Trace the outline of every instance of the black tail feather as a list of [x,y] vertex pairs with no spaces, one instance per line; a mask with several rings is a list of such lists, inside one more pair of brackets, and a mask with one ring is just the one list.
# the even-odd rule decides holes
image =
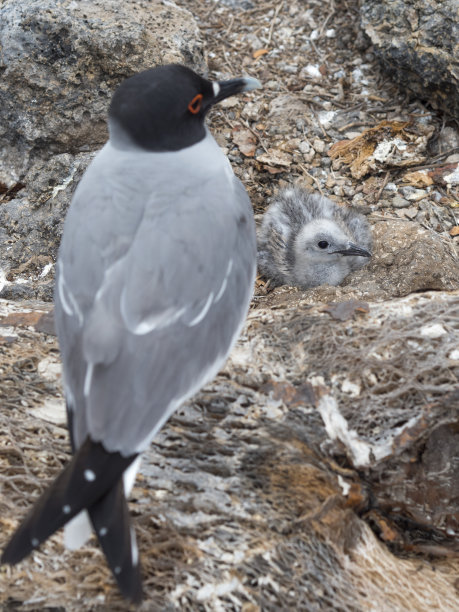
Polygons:
[[135,603],[139,603],[142,598],[141,574],[139,564],[135,534],[131,524],[128,506],[124,494],[123,481],[119,480],[117,484],[100,499],[88,509],[93,526],[110,568],[123,596]]
[[4,550],[1,559],[1,563],[16,564],[28,555],[56,531],[63,526],[82,510],[90,507],[114,487],[120,479],[123,472],[137,456],[124,457],[119,453],[107,452],[102,445],[87,438],[66,467],[47,490],[41,496],[15,533]]

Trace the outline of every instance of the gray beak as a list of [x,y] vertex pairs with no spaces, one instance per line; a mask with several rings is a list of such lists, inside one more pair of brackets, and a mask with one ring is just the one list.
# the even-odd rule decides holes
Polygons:
[[352,243],[348,243],[347,249],[337,250],[332,253],[338,253],[344,256],[354,256],[371,257],[371,253],[365,249],[362,248]]
[[211,103],[213,104],[233,95],[243,92],[250,91],[254,89],[263,87],[258,79],[250,77],[243,77],[225,81],[213,82],[214,96]]

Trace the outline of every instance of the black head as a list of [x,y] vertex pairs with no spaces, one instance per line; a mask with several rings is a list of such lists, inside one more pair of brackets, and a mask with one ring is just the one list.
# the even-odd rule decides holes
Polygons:
[[190,69],[181,65],[166,65],[144,71],[125,80],[114,93],[109,110],[109,123],[111,139],[118,145],[131,143],[147,151],[176,151],[197,143],[205,137],[204,117],[213,104],[229,96],[261,86],[257,79],[243,78],[214,83],[198,75]]

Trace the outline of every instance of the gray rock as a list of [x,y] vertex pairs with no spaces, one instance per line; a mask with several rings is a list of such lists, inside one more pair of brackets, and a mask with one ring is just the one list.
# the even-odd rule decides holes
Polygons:
[[94,155],[93,153],[81,153],[75,156],[67,153],[52,156],[48,159],[36,158],[22,179],[26,186],[18,192],[16,197],[2,203],[0,207],[0,227],[4,229],[0,234],[0,265],[8,270],[7,280],[14,283],[20,278],[22,282],[17,290],[6,284],[0,289],[0,296],[9,299],[14,299],[18,291],[22,299],[29,299],[33,297],[44,297],[36,283],[45,266],[53,261],[59,245],[66,210],[74,190],[85,169]]
[[432,147],[434,154],[440,154],[454,149],[459,148],[459,131],[455,128],[451,126],[444,126],[438,135],[438,138],[434,142]]
[[30,0],[19,3],[7,0],[0,6],[0,188],[10,188],[11,194],[0,195],[0,266],[7,271],[7,283],[2,283],[0,296],[50,299],[51,289],[41,290],[35,283],[47,262],[53,261],[60,239],[64,217],[73,192],[92,155],[106,141],[106,111],[113,91],[121,80],[140,70],[162,63],[174,62],[183,63],[202,73],[206,72],[200,32],[191,14],[170,2],[135,0],[119,3],[115,0],[73,1]]
[[308,112],[308,108],[297,96],[290,94],[281,94],[272,100],[269,106],[269,118],[275,118],[276,122],[281,123],[295,122],[297,118],[306,115]]
[[227,6],[236,10],[243,10],[241,11],[249,10],[253,10],[255,5],[254,4],[254,3],[249,0],[222,0],[222,4],[226,5]]
[[391,202],[391,205],[395,208],[405,208],[409,206],[409,202],[404,198],[401,196],[397,194],[398,195],[395,195]]
[[[459,288],[459,261],[450,238],[440,236],[434,231],[425,229],[417,223],[403,220],[397,221],[388,220],[373,225],[374,255],[368,267],[367,278],[348,277],[346,284],[360,287],[360,280],[364,281],[361,289],[367,292],[367,296],[372,295],[371,285],[374,285],[374,298],[378,295],[385,298],[400,297],[419,292],[433,290],[449,291]],[[363,271],[356,273],[362,275]]]
[[394,79],[423,99],[453,115],[459,113],[459,6],[456,0],[364,0],[361,7],[361,19],[364,30],[373,43],[375,51],[382,61],[384,66]]
[[6,156],[0,155],[0,180],[7,184],[19,180],[27,167],[29,154],[76,151],[86,148],[94,149],[106,140],[106,112],[113,90],[122,79],[138,71],[160,63],[177,62],[184,63],[202,72],[205,68],[202,43],[197,25],[189,12],[170,3],[130,0],[120,3],[115,0],[75,1],[30,0],[18,3],[13,0],[6,0],[0,7],[0,68],[2,75],[0,82],[0,148]]

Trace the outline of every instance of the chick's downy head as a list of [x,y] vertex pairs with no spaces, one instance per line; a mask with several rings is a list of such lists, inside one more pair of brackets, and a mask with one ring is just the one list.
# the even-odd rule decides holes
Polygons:
[[370,257],[371,241],[371,231],[365,218],[351,209],[339,206],[330,200],[297,187],[283,190],[276,196],[265,214],[258,233],[259,261],[259,272],[277,284],[289,284],[307,288],[324,284],[339,285],[349,273],[364,266]]

